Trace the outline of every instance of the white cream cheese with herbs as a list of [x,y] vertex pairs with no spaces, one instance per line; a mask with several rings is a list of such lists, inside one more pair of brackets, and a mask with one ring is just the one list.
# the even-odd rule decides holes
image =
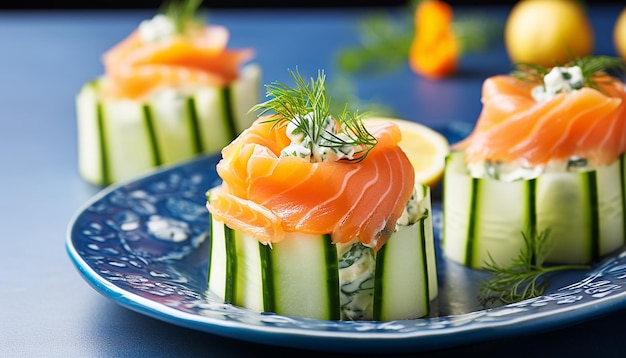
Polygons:
[[542,103],[553,98],[558,94],[564,92],[571,92],[580,89],[584,86],[584,79],[582,69],[578,66],[573,66],[571,67],[555,67],[548,73],[544,77],[543,84],[535,87],[532,91],[532,96],[536,102]]
[[371,298],[374,294],[376,260],[374,250],[358,242],[353,244],[345,244],[337,243],[340,256],[338,264],[339,272],[341,318],[344,320],[360,320],[373,315],[373,308]]
[[[286,129],[286,134],[292,143],[281,151],[281,156],[294,156],[306,159],[312,162],[337,161],[345,158],[351,160],[355,158],[356,153],[363,149],[361,145],[353,145],[354,139],[344,132],[338,130],[335,120],[330,116],[324,118],[322,128],[317,128],[317,124],[313,117],[313,113],[295,118],[289,122]],[[302,128],[309,128],[308,133],[305,133]],[[311,135],[315,133],[320,134],[312,138]]]
[[402,214],[398,220],[396,224],[396,231],[398,226],[408,226],[413,224],[417,222],[425,213],[426,209],[419,205],[419,202],[417,198],[417,189],[414,187],[412,194],[407,203]]
[[532,167],[501,163],[487,162],[480,164],[472,164],[468,165],[469,174],[473,177],[480,178],[490,178],[502,181],[510,182],[520,180],[528,180],[536,178],[545,173],[568,172],[580,172],[592,170],[593,168],[586,159],[577,157],[572,157],[564,161],[553,161],[544,166],[538,166]]
[[[374,293],[375,279],[376,255],[373,248],[358,242],[357,243],[337,244],[339,256],[339,274],[341,315],[343,320],[357,320],[372,316],[372,302],[371,298]],[[427,209],[421,206],[417,200],[417,193],[415,189],[412,195],[406,206],[403,214],[396,224],[396,231],[400,229],[400,226],[408,226],[414,224],[427,214]]]
[[162,14],[156,14],[152,19],[148,20],[144,20],[139,24],[138,29],[140,36],[144,41],[149,42],[155,42],[164,40],[175,34],[176,30],[174,23],[172,22],[170,18]]

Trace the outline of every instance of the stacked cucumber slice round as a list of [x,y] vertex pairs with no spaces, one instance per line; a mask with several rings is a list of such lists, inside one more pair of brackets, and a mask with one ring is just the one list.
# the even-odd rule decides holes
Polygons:
[[185,92],[179,89],[166,89],[155,91],[147,100],[110,99],[102,97],[101,88],[106,78],[100,77],[84,85],[78,94],[76,100],[78,137],[78,169],[82,177],[89,182],[98,185],[106,185],[133,177],[163,165],[174,164],[204,154],[217,153],[253,122],[256,116],[248,111],[259,99],[261,72],[259,65],[252,63],[243,67],[239,78],[224,88],[202,87]]
[[506,266],[519,255],[524,246],[523,233],[533,230],[539,233],[549,230],[549,252],[546,258],[547,263],[588,264],[594,262],[623,246],[626,230],[626,171],[624,154],[613,164],[592,170],[544,173],[533,179],[510,181],[503,181],[487,178],[475,178],[469,175],[465,164],[463,152],[452,152],[447,159],[444,175],[443,215],[442,248],[448,258],[473,268],[482,268],[493,259],[499,266]]

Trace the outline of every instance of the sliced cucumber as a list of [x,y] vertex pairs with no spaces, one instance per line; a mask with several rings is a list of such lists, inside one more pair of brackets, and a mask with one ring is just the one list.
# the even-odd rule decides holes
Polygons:
[[625,215],[623,157],[614,164],[591,171],[579,172],[547,173],[533,179],[508,182],[485,178],[472,178],[467,173],[462,152],[454,152],[447,157],[444,178],[442,247],[446,257],[473,268],[482,268],[492,257],[498,265],[507,265],[518,256],[524,245],[522,233],[534,228],[540,232],[549,229],[551,246],[547,261],[551,263],[590,263],[615,250],[625,243]]
[[[302,315],[308,317],[320,317],[324,319],[334,320],[340,318],[338,299],[339,291],[338,284],[339,280],[337,266],[337,253],[332,244],[328,235],[310,235],[289,233],[283,242],[272,246],[262,246],[265,251],[263,263],[265,268],[263,286],[272,288],[265,290],[264,311],[277,312],[287,315]],[[302,302],[320,302],[321,304],[302,305]],[[248,240],[259,243],[256,239],[250,237]],[[309,279],[303,280],[303,276]]]
[[427,213],[415,225],[401,226],[378,252],[361,244],[332,244],[331,236],[296,233],[289,233],[286,238],[270,246],[262,245],[254,238],[231,229],[211,216],[211,244],[208,280],[210,290],[226,302],[261,311],[286,315],[328,320],[358,320],[363,319],[386,320],[418,318],[429,314],[430,302],[437,297],[437,283],[429,188],[421,185],[420,190],[422,194],[420,205]]
[[464,158],[456,152],[447,157],[444,179],[443,217],[442,242],[446,255],[470,267],[482,267],[489,259],[490,254],[499,265],[509,263],[511,253],[519,253],[524,243],[520,231],[528,226],[530,218],[527,214],[530,209],[528,182],[501,182],[496,180],[472,178],[465,173]]
[[224,88],[203,87],[198,89],[191,95],[184,95],[173,90],[158,91],[145,101],[103,99],[99,93],[103,77],[83,85],[76,99],[78,135],[78,161],[79,171],[86,181],[99,185],[107,185],[139,174],[158,166],[180,162],[201,154],[218,152],[254,121],[255,115],[247,111],[259,101],[261,70],[257,64],[249,64],[242,69],[240,78]]
[[[425,213],[418,222],[410,226],[400,226],[389,241],[379,250],[376,256],[376,271],[374,297],[374,319],[384,321],[396,319],[404,319],[422,317],[428,314],[430,309],[429,302],[437,297],[437,284],[431,212],[428,205]],[[421,203],[430,203],[430,192],[425,187],[421,187]],[[415,302],[422,302],[422,305],[416,305]]]
[[98,184],[102,184],[110,182],[108,170],[108,158],[103,147],[104,144],[102,138],[105,136],[102,118],[102,107],[98,99],[100,80],[95,80],[85,84],[77,96],[76,101],[77,118],[78,160],[78,167],[81,175],[89,182]]
[[271,246],[265,246],[255,239],[245,234],[229,228],[217,220],[211,220],[212,230],[212,240],[209,271],[209,281],[210,289],[226,302],[260,311],[273,312],[289,315],[300,316],[331,320],[340,318],[339,309],[339,292],[337,262],[337,252],[327,235],[290,234],[282,241]]

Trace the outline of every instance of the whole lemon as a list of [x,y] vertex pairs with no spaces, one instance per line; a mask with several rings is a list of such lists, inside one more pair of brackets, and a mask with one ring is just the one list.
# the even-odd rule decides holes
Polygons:
[[527,62],[549,67],[567,62],[574,58],[589,55],[594,51],[594,32],[584,8],[574,1],[568,0],[521,0],[514,5],[507,19],[504,36],[506,49],[512,62]]
[[613,35],[615,48],[619,56],[626,61],[626,7],[620,13],[616,21],[614,28],[614,33]]

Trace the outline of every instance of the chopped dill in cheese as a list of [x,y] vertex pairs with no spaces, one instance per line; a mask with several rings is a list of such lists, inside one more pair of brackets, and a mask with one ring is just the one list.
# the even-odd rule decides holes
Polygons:
[[[306,159],[312,162],[335,161],[346,159],[350,161],[356,159],[357,154],[364,150],[363,146],[355,143],[346,133],[346,129],[337,128],[335,120],[329,115],[321,121],[321,135],[314,139],[301,129],[304,126],[310,128],[315,128],[318,124],[313,118],[312,112],[302,116],[299,115],[288,123],[286,130],[287,135],[292,143],[281,151],[281,156],[294,156]],[[306,121],[306,125],[301,124]],[[338,143],[345,143],[341,145]]]
[[356,112],[348,112],[346,104],[343,112],[337,116],[330,114],[330,98],[326,96],[325,83],[325,74],[319,70],[317,79],[312,79],[308,84],[299,73],[289,72],[297,86],[293,88],[281,83],[276,83],[267,86],[267,97],[272,97],[267,101],[256,105],[250,111],[260,111],[259,115],[273,114],[267,118],[278,126],[287,126],[286,131],[292,143],[282,150],[281,155],[286,156],[294,156],[306,159],[312,162],[333,161],[341,160],[354,163],[359,162],[364,159],[372,148],[377,144],[377,140],[365,127],[361,119],[363,115]]
[[173,22],[166,16],[162,14],[156,14],[152,19],[148,20],[143,20],[140,24],[138,28],[139,33],[142,39],[147,42],[156,42],[161,41],[168,38],[176,33],[175,27]]
[[542,85],[536,86],[532,91],[533,98],[538,102],[544,102],[553,98],[558,94],[564,92],[571,92],[580,89],[584,87],[584,80],[582,70],[580,66],[566,67],[557,66],[544,76]]

